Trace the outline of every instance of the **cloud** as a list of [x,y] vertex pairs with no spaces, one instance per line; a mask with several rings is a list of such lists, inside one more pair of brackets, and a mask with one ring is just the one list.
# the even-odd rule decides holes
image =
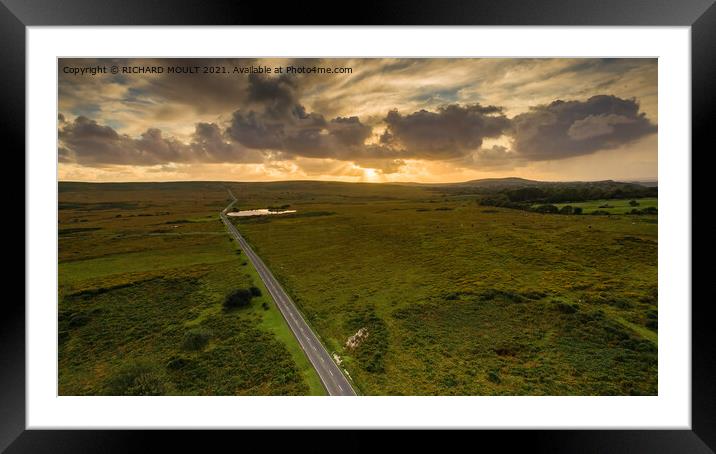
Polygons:
[[364,168],[370,168],[378,170],[383,174],[392,174],[400,172],[407,164],[405,160],[401,159],[359,159],[354,162]]
[[279,122],[269,122],[265,121],[262,115],[253,111],[246,113],[239,111],[233,112],[231,123],[227,130],[227,134],[233,140],[247,147],[257,149],[278,149],[283,147],[284,125]]
[[71,162],[89,166],[127,165],[152,166],[173,163],[208,162],[234,162],[239,163],[262,162],[265,157],[260,153],[254,152],[229,141],[225,140],[224,136],[216,124],[198,123],[191,143],[184,143],[172,137],[166,137],[160,129],[154,128],[148,129],[137,138],[117,133],[112,127],[98,124],[96,121],[80,116],[71,121],[64,121],[58,132],[60,144],[58,148],[58,157],[61,162]]
[[372,127],[363,124],[357,116],[337,117],[327,121],[322,114],[308,111],[299,101],[297,84],[293,78],[256,76],[250,78],[249,96],[250,108],[237,110],[232,113],[226,132],[227,137],[239,144],[250,149],[279,151],[286,156],[313,158],[329,158],[347,160],[370,152],[363,145],[372,133]]
[[484,170],[505,169],[511,169],[526,165],[527,161],[520,156],[515,152],[507,147],[500,145],[494,145],[491,147],[478,149],[458,160],[452,161],[455,166],[472,169]]
[[657,126],[651,123],[639,109],[639,103],[634,99],[623,99],[609,95],[596,95],[584,101],[566,101],[558,100],[546,105],[533,106],[528,112],[518,115],[512,119],[512,128],[510,132],[513,138],[513,148],[522,158],[530,160],[553,160],[588,154],[601,150],[612,149],[634,141],[657,131]]
[[258,151],[250,150],[235,143],[230,140],[217,124],[213,123],[196,123],[195,130],[190,147],[193,153],[193,158],[198,161],[211,162],[256,163],[260,163],[264,161],[264,155]]
[[248,97],[248,101],[260,105],[263,109],[265,114],[271,117],[279,119],[288,117],[295,112],[292,111],[298,106],[297,79],[285,75],[278,77],[267,77],[252,73],[249,77]]
[[[289,160],[299,158],[331,159],[351,162],[387,173],[399,172],[407,159],[443,160],[473,168],[513,167],[525,161],[556,160],[619,147],[656,131],[656,127],[641,113],[637,102],[606,95],[594,96],[585,101],[558,101],[533,107],[527,112],[510,119],[496,106],[450,104],[430,111],[424,109],[405,115],[393,109],[383,118],[384,131],[377,142],[371,142],[374,128],[361,122],[357,116],[339,117],[326,121],[321,113],[309,112],[297,101],[292,85],[277,79],[269,82],[254,77],[250,98],[256,110],[236,110],[224,127],[217,123],[197,122],[193,133],[186,142],[167,136],[158,128],[147,128],[136,139],[81,115],[70,122],[62,113],[58,115],[60,144],[58,155],[61,162],[75,162],[93,166],[119,164],[147,166],[170,163],[202,162],[211,163],[261,163],[269,159]],[[501,145],[483,148],[484,139],[511,138],[511,149]]]
[[396,110],[390,111],[384,120],[387,126],[385,133],[381,136],[381,143],[389,147],[401,149],[401,155],[407,158],[438,159],[448,159],[462,157],[472,151],[481,147],[483,139],[499,137],[510,127],[510,121],[498,107],[475,104],[463,106],[455,104],[437,108],[435,112],[422,110],[403,116]]
[[354,116],[350,117],[338,117],[331,120],[328,131],[336,140],[340,145],[349,146],[362,146],[371,135],[373,129],[369,126],[362,124],[358,117]]
[[567,135],[574,140],[582,140],[591,139],[596,137],[614,134],[616,131],[615,126],[621,124],[627,124],[634,123],[635,120],[624,115],[610,114],[603,114],[601,115],[590,115],[583,119],[575,121],[568,129]]
[[179,143],[164,139],[158,129],[148,129],[138,140],[125,135],[118,134],[112,127],[102,125],[83,116],[79,116],[72,122],[63,123],[59,131],[60,148],[59,153],[61,159],[70,160],[87,165],[103,165],[120,164],[153,165],[169,162],[183,162],[184,147]]

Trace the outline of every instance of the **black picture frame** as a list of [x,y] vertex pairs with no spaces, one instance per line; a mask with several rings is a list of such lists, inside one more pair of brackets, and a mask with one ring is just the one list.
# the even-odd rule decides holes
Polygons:
[[[487,25],[612,26],[691,26],[692,102],[692,149],[708,149],[713,143],[714,128],[710,124],[716,103],[716,7],[713,0],[578,0],[424,1],[386,0],[359,4],[318,1],[277,3],[245,1],[150,0],[0,0],[0,67],[2,118],[0,124],[8,153],[18,153],[25,146],[25,74],[26,26],[101,25],[290,25],[298,23],[317,25]],[[566,452],[714,452],[716,448],[716,381],[715,377],[716,340],[708,312],[712,298],[693,298],[692,304],[692,430],[581,430],[517,431],[507,434],[503,431],[482,431],[478,434],[457,434],[463,441],[487,446],[493,441],[503,449],[528,446],[531,451]],[[202,447],[206,450],[206,438],[217,448],[222,441],[236,442],[236,436],[227,431],[218,432],[139,431],[25,430],[25,306],[17,299],[4,301],[0,342],[0,449],[9,452],[122,452],[149,449],[156,440],[186,449]],[[335,431],[330,435],[346,449],[369,446],[368,433]],[[272,437],[272,449],[291,448],[297,440],[308,442],[317,435],[292,433],[290,437]],[[403,438],[411,444],[423,444],[425,432],[413,432]]]

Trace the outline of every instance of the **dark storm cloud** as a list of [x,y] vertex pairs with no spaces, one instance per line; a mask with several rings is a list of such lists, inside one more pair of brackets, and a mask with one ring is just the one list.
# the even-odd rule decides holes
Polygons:
[[262,76],[253,76],[249,78],[248,98],[250,109],[240,109],[233,112],[226,133],[232,140],[250,149],[277,150],[293,156],[316,158],[352,159],[353,155],[366,154],[364,143],[371,134],[372,128],[361,123],[358,117],[336,117],[328,122],[321,113],[310,112],[300,103],[296,79],[288,77],[271,78]]
[[182,162],[186,160],[186,146],[175,140],[164,138],[160,130],[156,129],[149,129],[137,139],[118,134],[113,128],[99,124],[81,115],[73,121],[65,123],[59,131],[60,149],[60,156],[68,160],[71,155],[76,162],[87,165],[128,164],[141,165],[151,165],[169,162]]
[[514,138],[513,150],[524,158],[531,160],[541,160],[558,159],[587,154],[600,150],[616,148],[657,131],[656,125],[652,124],[639,109],[639,104],[633,99],[623,99],[613,96],[600,95],[592,97],[585,101],[566,101],[558,100],[546,105],[534,106],[527,112],[513,117],[511,134]]
[[253,152],[225,139],[218,126],[214,124],[198,123],[191,143],[186,144],[171,137],[165,137],[161,130],[154,128],[148,129],[137,138],[118,133],[110,127],[81,116],[70,122],[64,122],[59,130],[60,145],[58,149],[59,162],[75,162],[86,166],[129,165],[147,166],[171,163],[208,162],[260,162],[264,159],[261,154]]
[[263,156],[261,153],[247,149],[233,142],[225,135],[217,124],[213,123],[197,123],[195,129],[190,147],[193,154],[193,159],[202,162],[229,162],[258,163],[263,161]]
[[[90,166],[121,164],[146,166],[173,163],[209,162],[258,163],[277,159],[324,158],[357,163],[391,173],[405,166],[407,159],[444,160],[470,167],[489,167],[582,155],[623,145],[656,131],[656,127],[641,113],[636,100],[604,95],[595,96],[585,101],[557,101],[534,107],[510,120],[500,106],[454,103],[429,110],[423,109],[405,113],[391,109],[384,117],[376,116],[365,125],[358,116],[325,117],[321,112],[310,112],[301,101],[304,81],[303,77],[253,75],[233,79],[228,89],[228,78],[214,77],[211,81],[180,77],[151,79],[144,88],[127,90],[128,101],[167,97],[175,101],[191,103],[198,97],[205,97],[200,104],[211,110],[213,105],[232,106],[233,112],[218,123],[196,122],[194,134],[185,142],[166,135],[159,129],[150,127],[137,137],[119,133],[113,128],[80,115],[69,121],[61,112],[58,116],[60,145],[58,151],[60,162],[74,162]],[[512,139],[511,149],[501,146],[483,147],[484,139],[496,139],[505,136]],[[378,140],[371,140],[375,126],[384,131]],[[175,64],[192,64],[182,59]],[[119,124],[107,120],[113,127]]]
[[500,108],[493,106],[483,106],[476,104],[463,106],[453,104],[438,108],[437,112],[423,110],[404,116],[395,110],[389,112],[385,119],[387,128],[381,139],[381,144],[403,150],[403,156],[427,159],[447,159],[460,157],[481,146],[484,139],[500,137],[510,126],[510,121],[502,112]]
[[234,112],[226,133],[229,138],[250,149],[275,150],[302,157],[325,158],[337,158],[348,157],[352,154],[361,154],[367,152],[364,143],[372,132],[372,128],[361,123],[358,117],[337,117],[327,122],[320,114],[306,112],[303,106],[295,105],[289,113],[280,120],[275,120],[275,112],[261,112],[251,111],[247,113],[240,111]]
[[338,117],[331,120],[329,127],[330,134],[335,137],[339,144],[346,146],[360,146],[369,138],[372,132],[372,127],[362,124],[358,117],[353,116],[351,117]]
[[262,106],[265,114],[274,118],[285,118],[290,115],[294,109],[298,106],[297,83],[296,79],[287,76],[283,76],[272,78],[260,76],[256,74],[249,75],[248,100]]
[[247,147],[257,149],[278,149],[283,147],[284,127],[283,123],[271,121],[267,122],[261,114],[253,111],[246,113],[239,111],[233,112],[231,123],[227,130],[227,134],[235,141]]

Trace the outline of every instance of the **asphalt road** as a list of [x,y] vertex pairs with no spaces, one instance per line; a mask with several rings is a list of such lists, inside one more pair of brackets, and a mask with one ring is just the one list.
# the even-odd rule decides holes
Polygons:
[[231,191],[229,192],[233,200],[221,213],[221,218],[232,236],[238,241],[241,247],[255,268],[299,343],[317,372],[325,388],[331,396],[356,396],[355,391],[346,377],[305,321],[293,302],[261,259],[252,249],[236,228],[230,221],[226,214],[237,200]]

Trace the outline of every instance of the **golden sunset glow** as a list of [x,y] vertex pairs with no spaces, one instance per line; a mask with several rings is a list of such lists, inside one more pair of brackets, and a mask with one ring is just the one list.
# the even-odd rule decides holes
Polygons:
[[[265,181],[298,179],[379,182],[444,182],[511,176],[542,180],[657,179],[657,59],[260,59],[138,60],[117,59],[59,59],[58,159],[60,181],[167,181],[188,180]],[[254,73],[248,69],[257,68],[329,68],[336,73]],[[81,68],[117,67],[119,72],[81,72]],[[203,68],[217,68],[205,74]]]

